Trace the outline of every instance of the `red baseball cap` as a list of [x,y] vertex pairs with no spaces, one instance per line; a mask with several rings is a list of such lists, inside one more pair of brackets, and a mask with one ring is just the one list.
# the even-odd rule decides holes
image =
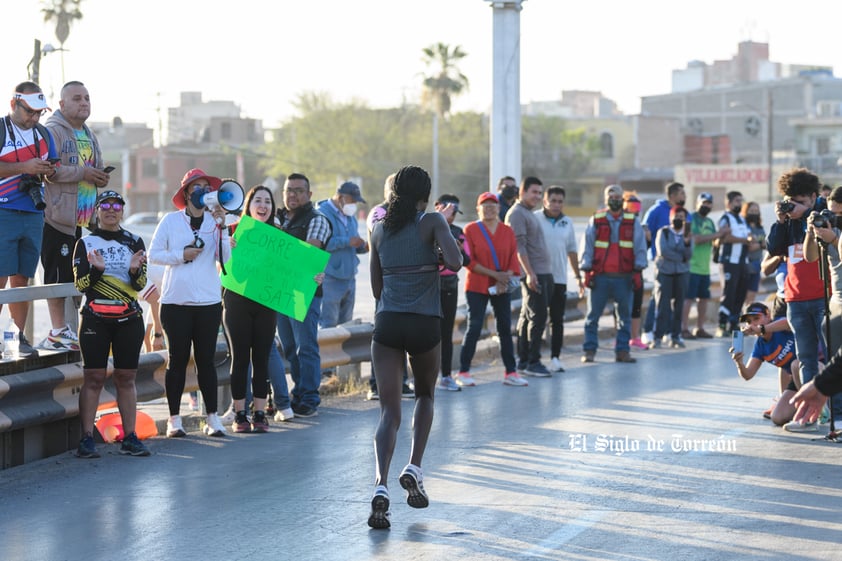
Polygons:
[[491,192],[485,192],[480,194],[478,198],[477,203],[479,205],[483,204],[484,202],[491,201],[499,205],[499,200],[497,195]]
[[210,186],[212,191],[218,190],[222,182],[221,178],[207,175],[202,169],[195,168],[188,171],[184,176],[181,182],[181,186],[173,196],[172,201],[174,205],[177,209],[182,210],[186,207],[186,202],[182,194],[183,190],[196,181],[202,179],[207,180]]

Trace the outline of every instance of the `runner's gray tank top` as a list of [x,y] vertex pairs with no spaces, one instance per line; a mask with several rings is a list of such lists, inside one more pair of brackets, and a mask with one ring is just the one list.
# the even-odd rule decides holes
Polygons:
[[378,250],[383,276],[383,289],[378,303],[377,312],[384,311],[402,312],[441,317],[440,290],[437,252],[433,244],[421,240],[418,224],[425,213],[420,212],[414,222],[395,232],[384,230]]

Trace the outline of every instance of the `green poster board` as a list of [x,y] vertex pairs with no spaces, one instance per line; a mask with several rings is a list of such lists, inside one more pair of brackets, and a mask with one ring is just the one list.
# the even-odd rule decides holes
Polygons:
[[236,244],[225,267],[227,274],[220,274],[222,286],[263,305],[300,321],[304,320],[317,286],[313,276],[324,271],[330,254],[306,242],[299,240],[276,228],[244,215],[235,230],[234,237]]

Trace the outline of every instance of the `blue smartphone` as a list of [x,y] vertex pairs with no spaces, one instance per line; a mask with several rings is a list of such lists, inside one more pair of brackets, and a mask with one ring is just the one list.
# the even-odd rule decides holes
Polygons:
[[732,333],[732,344],[733,352],[738,353],[742,353],[743,351],[744,335],[741,331],[737,330]]

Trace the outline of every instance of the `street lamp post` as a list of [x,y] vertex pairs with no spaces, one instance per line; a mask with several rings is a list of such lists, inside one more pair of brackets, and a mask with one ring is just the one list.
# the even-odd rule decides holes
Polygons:
[[768,196],[769,202],[773,202],[773,187],[774,183],[773,172],[773,97],[771,89],[766,89],[767,99],[767,128],[766,126],[767,137],[766,141],[767,147],[767,152],[766,156],[767,160],[768,186]]
[[[767,171],[767,194],[769,202],[773,202],[774,187],[773,166],[773,97],[771,89],[766,89],[766,109],[765,114],[766,128],[766,134],[764,140],[765,156]],[[729,107],[733,108],[743,106],[751,110],[763,119],[764,113],[756,107],[748,103],[740,101],[734,101],[729,103]]]

